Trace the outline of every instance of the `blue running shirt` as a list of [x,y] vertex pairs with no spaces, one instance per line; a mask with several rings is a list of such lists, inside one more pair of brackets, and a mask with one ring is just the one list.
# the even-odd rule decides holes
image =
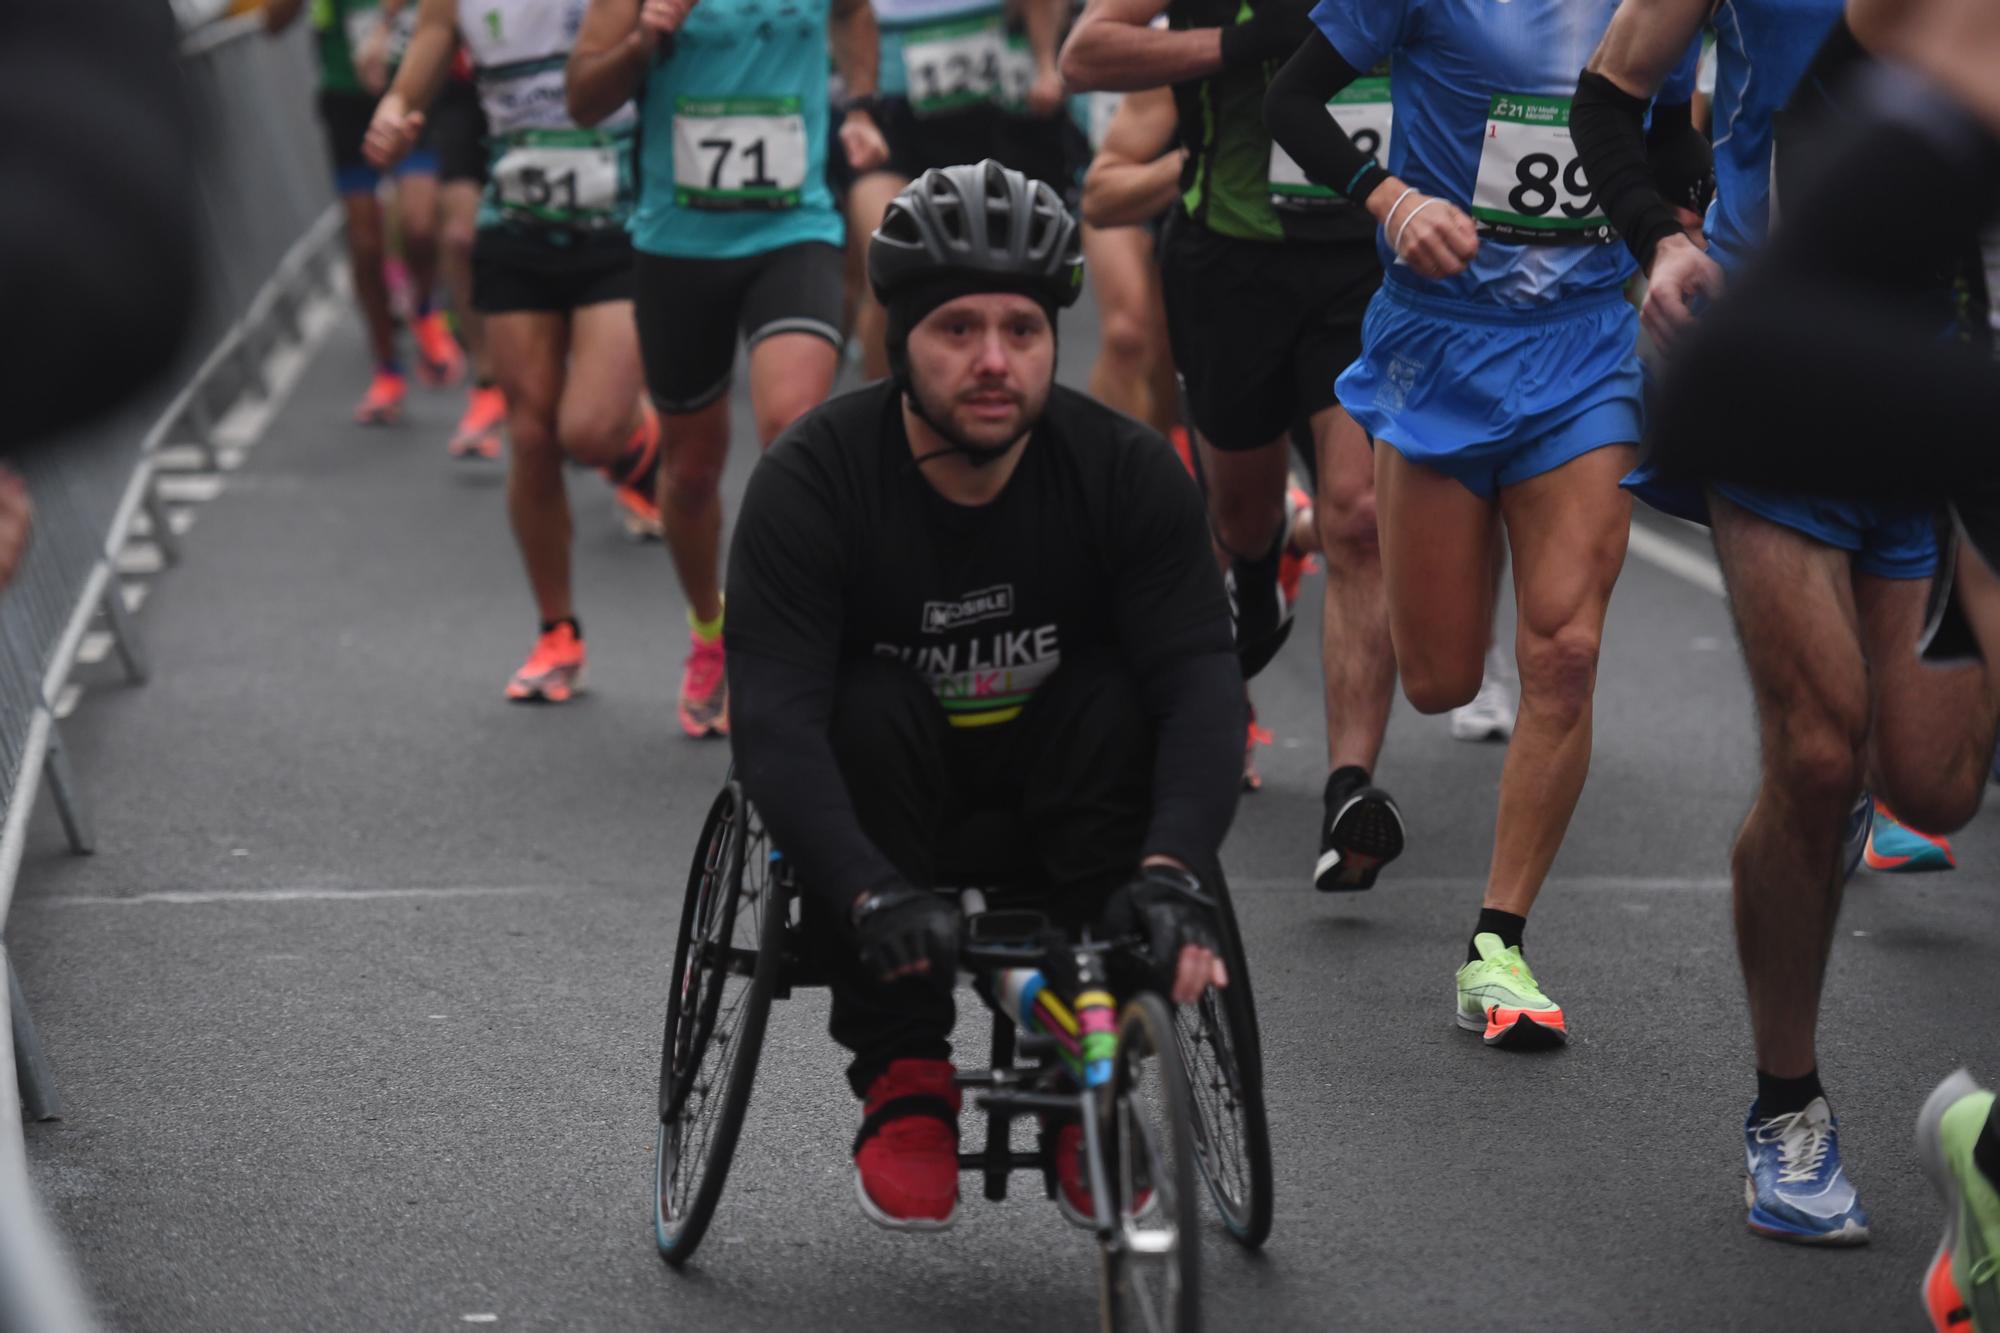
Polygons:
[[630,227],[635,248],[657,256],[704,259],[741,258],[808,241],[842,245],[845,227],[825,178],[830,109],[827,88],[829,0],[700,0],[679,31],[673,56],[653,66],[640,88],[640,192]]
[[1843,0],[1722,0],[1712,21],[1716,35],[1717,67],[1713,136],[1717,191],[1704,226],[1719,263],[1731,268],[1765,240],[1768,224],[1774,117],[1786,102],[1844,8]]
[[[1529,308],[1621,288],[1636,265],[1593,202],[1568,131],[1568,108],[1579,75],[1609,24],[1617,0],[1318,0],[1311,15],[1319,30],[1349,66],[1367,71],[1389,60],[1394,132],[1385,168],[1424,193],[1450,201],[1472,216],[1480,231],[1479,252],[1465,272],[1441,282],[1426,281],[1396,262],[1388,234],[1377,232],[1386,278],[1412,292],[1510,308]],[[1661,99],[1685,102],[1693,85],[1694,48]]]

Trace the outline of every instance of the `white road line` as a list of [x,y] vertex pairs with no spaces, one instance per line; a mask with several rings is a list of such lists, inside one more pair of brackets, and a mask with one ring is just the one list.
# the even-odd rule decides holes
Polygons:
[[167,890],[123,896],[91,895],[58,896],[27,900],[18,905],[53,906],[87,906],[255,904],[313,901],[358,901],[476,897],[522,896],[560,892],[565,886],[551,885],[519,885],[411,886],[370,888],[295,887],[237,890]]
[[1713,557],[1685,543],[1665,536],[1636,522],[1630,530],[1629,549],[1631,554],[1677,577],[1719,596],[1725,596],[1724,581]]
[[[1664,877],[1625,876],[1574,876],[1546,880],[1543,888],[1574,891],[1651,892],[1719,891],[1729,889],[1731,882],[1726,876]],[[1472,891],[1485,888],[1486,877],[1395,877],[1383,880],[1383,887],[1397,893],[1408,891]],[[1304,872],[1293,878],[1230,878],[1230,892],[1300,892],[1310,884]],[[1372,895],[1327,894],[1324,899],[1365,898]]]

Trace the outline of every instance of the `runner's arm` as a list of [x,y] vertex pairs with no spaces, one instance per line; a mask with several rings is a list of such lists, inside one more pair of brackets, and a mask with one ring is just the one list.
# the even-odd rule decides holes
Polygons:
[[383,100],[396,97],[398,108],[405,112],[422,112],[430,106],[441,92],[448,76],[457,38],[458,0],[420,0],[415,29],[397,74]]
[[[876,15],[869,0],[836,0],[829,19],[829,39],[832,58],[850,96],[858,98],[873,97],[879,89],[879,30]],[[856,108],[848,114],[867,116],[867,111]]]
[[1062,78],[1071,91],[1135,91],[1207,76],[1223,69],[1222,29],[1159,30],[1148,26],[1166,7],[1166,0],[1090,0],[1062,47],[1058,61]]
[[1592,184],[1597,201],[1641,266],[1648,273],[1662,247],[1690,246],[1673,205],[1656,182],[1652,157],[1686,151],[1680,133],[1695,134],[1690,118],[1673,108],[1661,116],[1657,135],[1649,142],[1645,121],[1647,107],[1674,69],[1685,60],[1709,11],[1710,0],[1624,0],[1580,80],[1572,103],[1571,132],[1585,176]]
[[565,69],[566,105],[571,119],[581,126],[593,126],[611,115],[634,96],[643,80],[659,41],[640,25],[641,0],[590,0]]
[[1171,90],[1160,88],[1126,95],[1113,117],[1102,144],[1088,170],[1083,186],[1082,210],[1086,223],[1099,228],[1144,224],[1171,206],[1178,193],[1184,151],[1170,151],[1178,130],[1178,116]]
[[1317,34],[1297,50],[1272,81],[1264,101],[1264,120],[1272,138],[1297,162],[1308,178],[1365,205],[1374,192],[1392,179],[1373,156],[1360,150],[1327,109],[1329,99],[1361,77],[1362,72],[1349,64],[1325,37]]
[[1064,88],[1058,65],[1059,50],[1069,13],[1069,0],[1019,0],[1019,8],[1035,68],[1034,80],[1027,94],[1028,107],[1035,115],[1050,116],[1061,110]]

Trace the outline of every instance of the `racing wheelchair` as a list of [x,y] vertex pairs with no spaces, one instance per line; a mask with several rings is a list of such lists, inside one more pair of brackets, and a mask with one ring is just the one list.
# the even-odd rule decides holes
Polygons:
[[[1114,1010],[1105,976],[1135,941],[1067,941],[1038,912],[990,908],[980,887],[959,890],[967,914],[960,961],[993,1012],[990,1068],[957,1076],[986,1125],[983,1148],[960,1152],[961,1170],[980,1175],[988,1199],[1005,1199],[1012,1172],[1040,1172],[1049,1198],[1058,1190],[1052,1161],[1043,1153],[1013,1148],[1012,1122],[1023,1117],[1075,1117],[1083,1125],[1083,1173],[1094,1202],[1104,1329],[1198,1330],[1200,1191],[1204,1187],[1230,1236],[1248,1248],[1263,1244],[1272,1222],[1272,1170],[1255,1012],[1241,942],[1226,890],[1217,885],[1222,953],[1231,984],[1179,1009],[1144,991]],[[722,1196],[753,1086],[772,1001],[826,980],[798,926],[798,888],[790,866],[732,776],[707,813],[689,872],[673,962],[660,1069],[654,1200],[655,1241],[665,1262],[678,1268],[696,1252]]]

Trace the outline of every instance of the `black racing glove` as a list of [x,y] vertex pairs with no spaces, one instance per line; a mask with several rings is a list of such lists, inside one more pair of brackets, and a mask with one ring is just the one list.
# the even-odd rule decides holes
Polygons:
[[1214,900],[1191,874],[1168,865],[1145,866],[1138,877],[1112,894],[1101,916],[1101,927],[1112,936],[1139,936],[1152,960],[1155,984],[1164,994],[1171,991],[1183,947],[1194,945],[1219,953],[1217,920]]
[[886,982],[908,975],[924,976],[946,987],[955,986],[962,920],[957,908],[940,896],[903,885],[875,891],[859,899],[851,909],[850,922],[863,966],[877,980]]
[[1309,16],[1310,0],[1258,0],[1249,19],[1222,30],[1220,52],[1224,66],[1234,66],[1268,60],[1287,60],[1315,30]]

